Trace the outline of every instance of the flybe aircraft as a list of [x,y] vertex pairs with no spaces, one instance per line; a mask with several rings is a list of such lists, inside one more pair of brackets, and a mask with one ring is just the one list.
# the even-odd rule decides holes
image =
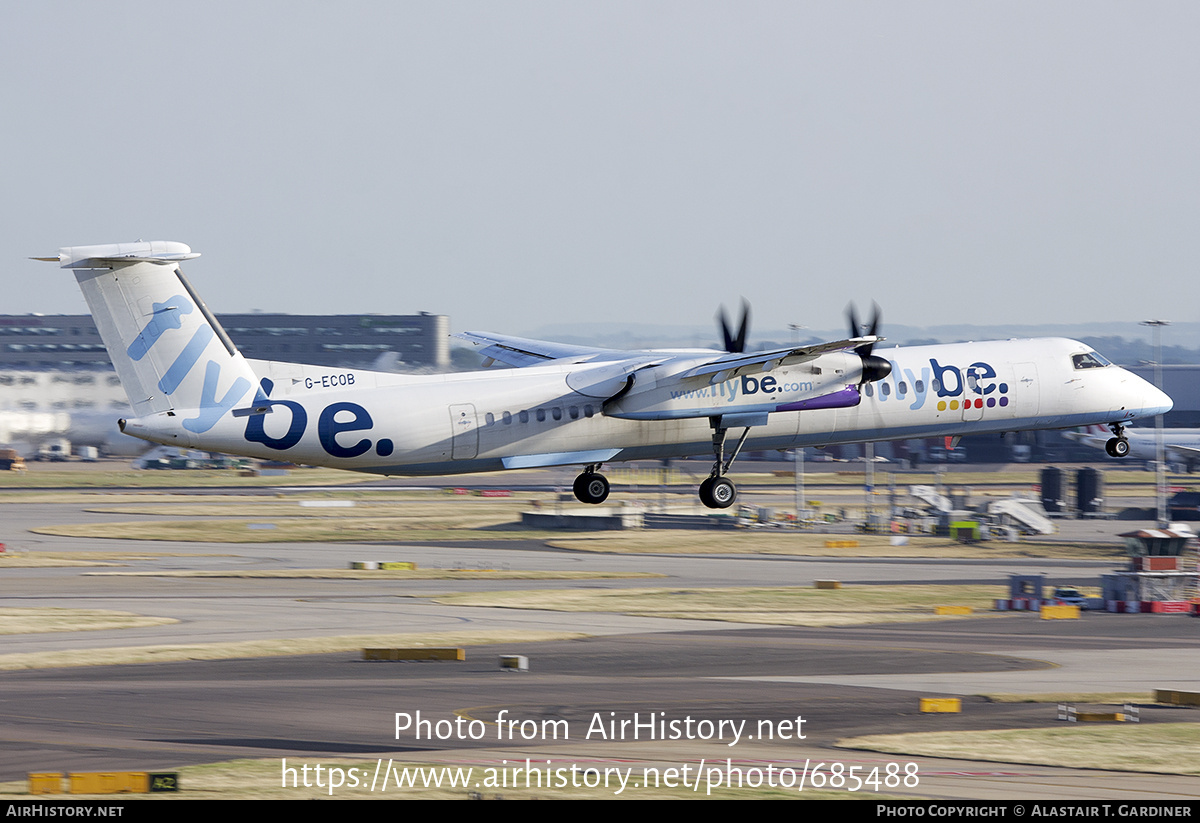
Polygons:
[[610,493],[602,464],[618,461],[713,454],[715,464],[698,491],[706,506],[723,509],[735,502],[736,488],[726,475],[743,446],[761,450],[963,434],[1104,425],[1126,452],[1125,423],[1165,412],[1173,402],[1153,386],[1072,339],[1041,339],[877,349],[878,313],[865,334],[853,318],[847,339],[748,354],[745,315],[737,335],[724,323],[726,350],[607,350],[473,332],[460,335],[480,347],[481,355],[517,368],[431,376],[404,375],[245,359],[185,278],[179,263],[199,256],[182,243],[157,241],[64,248],[54,260],[74,271],[134,411],[119,423],[123,432],[156,443],[264,458],[274,458],[384,475],[432,475],[550,466],[581,466],[573,491],[580,502],[601,503]]

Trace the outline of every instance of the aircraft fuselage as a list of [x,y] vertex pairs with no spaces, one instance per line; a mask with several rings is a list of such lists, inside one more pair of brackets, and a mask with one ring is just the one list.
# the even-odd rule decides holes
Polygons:
[[[586,364],[553,365],[433,376],[411,376],[248,360],[261,384],[253,408],[225,415],[209,430],[196,434],[179,425],[182,409],[126,421],[125,432],[156,442],[389,475],[473,472],[517,467],[711,454],[711,416],[767,412],[764,424],[752,426],[746,448],[770,449],[1123,422],[1158,412],[1168,400],[1142,379],[1117,366],[1074,370],[1071,355],[1088,347],[1066,339],[1035,339],[882,349],[877,353],[893,364],[890,376],[864,386],[858,405],[790,411],[773,409],[799,403],[823,388],[813,383],[852,366],[852,356],[828,353],[808,363],[735,377],[717,384],[696,378],[694,388],[677,386],[657,397],[658,367],[637,373],[630,391],[613,401],[574,391],[566,378],[589,368]],[[639,419],[649,405],[659,415],[677,413],[675,418]],[[682,369],[676,354],[666,352],[672,374]]]

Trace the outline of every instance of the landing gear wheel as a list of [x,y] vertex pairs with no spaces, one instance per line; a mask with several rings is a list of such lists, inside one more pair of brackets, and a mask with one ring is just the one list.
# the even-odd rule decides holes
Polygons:
[[610,484],[603,475],[593,472],[586,472],[579,475],[573,483],[573,493],[580,502],[591,504],[600,504],[606,500],[610,491]]
[[728,508],[736,499],[736,487],[732,482],[723,477],[709,477],[699,486],[699,496],[703,504],[709,508],[719,509]]
[[1106,442],[1105,449],[1110,456],[1119,458],[1127,456],[1130,451],[1130,446],[1128,440],[1122,437],[1114,437]]
[[716,505],[716,508],[727,508],[735,502],[737,495],[735,484],[723,477],[715,479],[710,489],[710,493]]

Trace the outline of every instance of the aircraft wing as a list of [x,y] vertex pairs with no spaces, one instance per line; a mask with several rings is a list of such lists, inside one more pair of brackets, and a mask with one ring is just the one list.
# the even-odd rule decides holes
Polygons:
[[1186,446],[1173,444],[1167,444],[1163,447],[1169,451],[1176,453],[1181,457],[1188,458],[1200,457],[1200,448]]
[[751,371],[761,371],[781,365],[789,365],[807,360],[822,354],[856,348],[862,345],[875,343],[883,339],[873,336],[867,336],[804,346],[745,354],[739,353],[723,354],[678,375],[683,378],[712,375],[711,382],[718,383]]
[[629,357],[632,353],[606,349],[551,342],[479,332],[461,332],[451,336],[467,340],[480,347],[479,353],[487,358],[517,367],[543,364],[555,360],[567,360],[571,362],[582,362],[598,358],[609,359],[614,355]]
[[[483,347],[478,351],[483,356],[512,366],[521,367],[546,363],[555,360],[564,360],[576,363],[640,358],[652,353],[643,351],[628,351],[582,346],[478,332],[463,332],[452,335]],[[794,364],[826,353],[849,349],[878,342],[884,338],[865,336],[811,345],[751,353],[713,353],[712,357],[677,376],[683,378],[713,374],[718,376],[712,382],[730,379],[745,372],[762,370],[783,364]],[[664,351],[653,353],[661,363],[669,353]],[[689,351],[686,356],[693,360],[702,352]]]

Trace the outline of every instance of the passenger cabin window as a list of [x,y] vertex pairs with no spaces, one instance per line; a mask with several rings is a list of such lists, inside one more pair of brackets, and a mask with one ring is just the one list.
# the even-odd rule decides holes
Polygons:
[[493,425],[495,421],[494,413],[488,412],[485,416],[485,424],[489,426]]
[[520,423],[525,424],[529,422],[529,413],[526,409],[519,412],[519,419]]
[[506,425],[512,423],[512,414],[508,411],[503,411],[503,421]]
[[1092,368],[1101,368],[1110,365],[1110,362],[1100,355],[1094,352],[1073,355],[1072,359],[1074,367],[1077,370]]

